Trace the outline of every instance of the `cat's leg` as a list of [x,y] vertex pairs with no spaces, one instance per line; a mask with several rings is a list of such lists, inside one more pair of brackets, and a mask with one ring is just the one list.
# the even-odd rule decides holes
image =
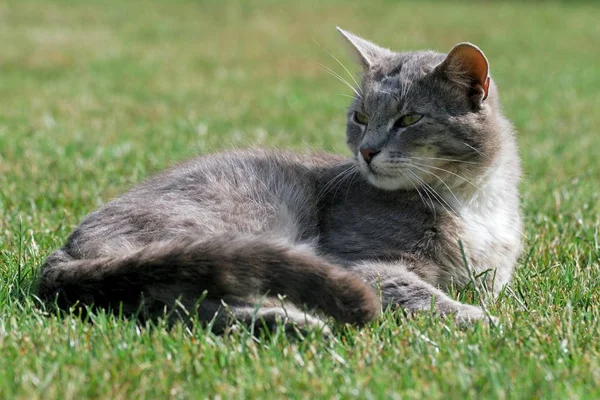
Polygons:
[[445,293],[409,270],[408,266],[400,262],[363,262],[351,266],[350,269],[359,274],[379,292],[384,309],[389,307],[400,308],[410,313],[431,310],[443,316],[452,316],[460,323],[481,320],[487,321],[496,319],[488,315],[479,307],[461,303],[451,298]]

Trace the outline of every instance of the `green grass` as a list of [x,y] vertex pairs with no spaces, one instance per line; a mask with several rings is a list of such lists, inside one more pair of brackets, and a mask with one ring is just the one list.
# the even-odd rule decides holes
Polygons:
[[[600,161],[600,23],[600,7],[593,2],[537,3],[435,3],[374,0],[352,3],[343,0],[282,2],[271,0],[235,2],[207,1],[53,1],[11,0],[0,3],[0,369],[0,398],[196,398],[200,397],[385,398],[600,398]],[[344,153],[344,115],[348,90],[319,66],[319,62],[344,72],[320,47],[351,63],[335,28],[336,24],[394,49],[432,48],[444,51],[459,41],[473,41],[486,52],[507,114],[516,125],[526,175],[522,187],[527,249],[509,289],[489,307],[503,321],[500,328],[477,325],[464,329],[425,314],[411,319],[389,314],[362,330],[347,328],[328,341],[311,332],[304,341],[290,340],[278,332],[272,338],[255,341],[246,332],[218,338],[199,329],[138,328],[132,323],[98,315],[93,324],[44,314],[32,295],[32,283],[45,256],[62,244],[71,230],[88,213],[148,175],[197,154],[251,144],[301,149],[311,147]],[[476,301],[472,292],[460,295],[464,301]]]

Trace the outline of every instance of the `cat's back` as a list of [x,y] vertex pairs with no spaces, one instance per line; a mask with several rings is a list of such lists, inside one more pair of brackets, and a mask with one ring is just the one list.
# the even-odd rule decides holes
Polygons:
[[315,179],[322,171],[344,162],[344,157],[322,153],[298,153],[259,149],[247,149],[207,155],[188,160],[146,180],[120,197],[109,202],[86,218],[70,237],[65,248],[75,257],[97,257],[118,252],[127,252],[153,241],[169,240],[185,235],[204,236],[221,234],[274,232],[293,241],[317,235],[317,229],[315,194],[316,188]]

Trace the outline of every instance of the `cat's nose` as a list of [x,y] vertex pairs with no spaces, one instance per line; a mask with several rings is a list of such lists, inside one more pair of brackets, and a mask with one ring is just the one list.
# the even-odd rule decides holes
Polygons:
[[380,153],[380,151],[373,148],[367,147],[360,147],[360,152],[363,158],[367,164],[371,164],[370,163],[375,156]]

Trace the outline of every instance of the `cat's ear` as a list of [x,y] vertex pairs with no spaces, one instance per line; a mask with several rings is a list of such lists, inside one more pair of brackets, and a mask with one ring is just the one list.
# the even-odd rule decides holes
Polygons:
[[369,69],[381,59],[392,54],[390,50],[378,46],[338,27],[336,28],[348,42],[349,42],[357,56],[361,64],[364,69]]
[[476,46],[467,42],[458,44],[452,48],[444,60],[437,68],[443,71],[447,78],[460,85],[470,89],[470,96],[474,102],[480,103],[484,101],[488,96],[490,82],[489,71],[489,64],[483,52]]

